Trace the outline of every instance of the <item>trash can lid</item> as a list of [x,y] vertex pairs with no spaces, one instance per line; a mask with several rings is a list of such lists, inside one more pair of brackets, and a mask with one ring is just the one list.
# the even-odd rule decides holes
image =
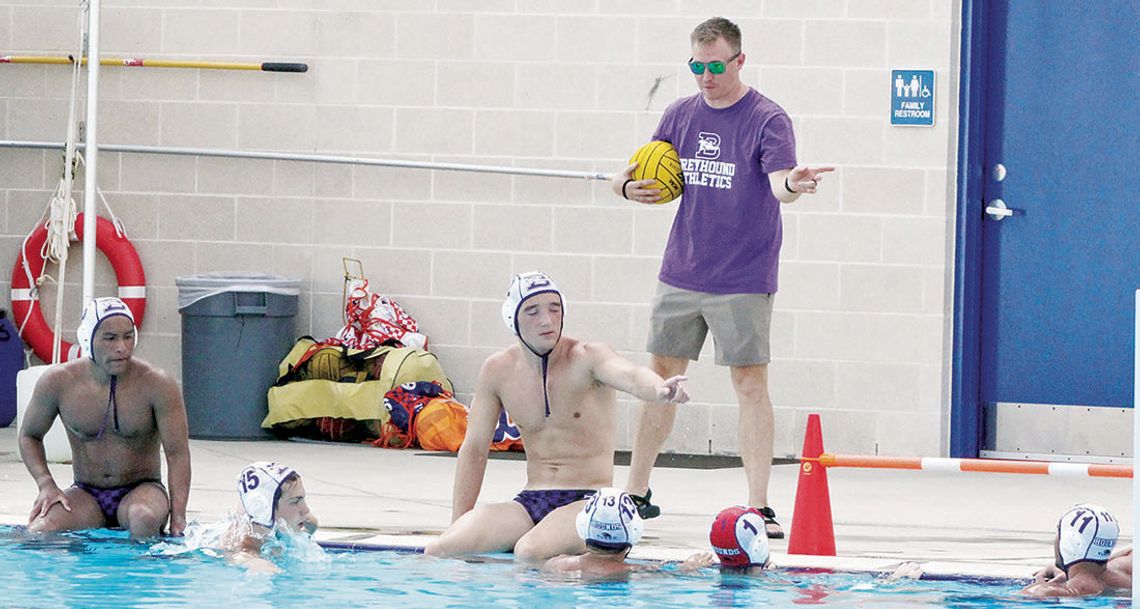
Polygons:
[[293,296],[299,295],[302,281],[300,278],[293,278],[258,272],[228,271],[220,271],[194,275],[176,277],[175,283],[179,290],[179,310],[183,309],[202,299],[225,292],[262,292]]

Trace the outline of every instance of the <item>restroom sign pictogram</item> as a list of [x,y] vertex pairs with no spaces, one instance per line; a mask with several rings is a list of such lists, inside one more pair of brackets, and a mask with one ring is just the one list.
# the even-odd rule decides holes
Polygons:
[[891,111],[890,121],[891,125],[914,126],[933,126],[935,109],[935,74],[933,70],[892,70],[891,75]]

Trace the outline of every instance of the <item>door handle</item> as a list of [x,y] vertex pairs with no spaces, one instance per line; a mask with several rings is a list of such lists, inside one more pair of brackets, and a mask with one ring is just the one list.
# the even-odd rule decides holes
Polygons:
[[1014,216],[1014,210],[1007,207],[1003,200],[999,198],[991,201],[990,205],[985,208],[985,212],[993,221],[1000,221],[1007,217]]

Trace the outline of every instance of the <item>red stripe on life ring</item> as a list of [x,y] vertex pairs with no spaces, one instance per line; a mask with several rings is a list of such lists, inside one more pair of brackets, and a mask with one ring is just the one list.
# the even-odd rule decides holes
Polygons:
[[[47,229],[41,224],[36,227],[29,236],[14,265],[11,284],[11,297],[15,323],[21,326],[21,338],[31,347],[38,358],[46,362],[51,362],[54,337],[51,328],[43,316],[38,295],[29,281],[29,271],[33,281],[41,275],[45,264],[41,252],[47,237]],[[120,297],[132,312],[137,327],[141,326],[146,307],[145,290],[145,276],[140,258],[129,240],[117,233],[113,222],[98,216],[96,224],[96,243],[115,271]],[[61,341],[60,354],[65,361],[77,358],[79,350],[66,341]],[[84,235],[83,213],[77,215],[75,229],[77,235],[81,241]],[[23,267],[26,259],[28,270]]]

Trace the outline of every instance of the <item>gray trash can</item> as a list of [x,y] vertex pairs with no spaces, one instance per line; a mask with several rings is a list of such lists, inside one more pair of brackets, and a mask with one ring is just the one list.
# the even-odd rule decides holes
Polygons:
[[268,412],[267,392],[277,379],[277,366],[296,341],[295,319],[301,280],[262,273],[240,272],[217,272],[176,278],[182,329],[182,382],[191,439],[270,439],[274,436],[259,425]]

